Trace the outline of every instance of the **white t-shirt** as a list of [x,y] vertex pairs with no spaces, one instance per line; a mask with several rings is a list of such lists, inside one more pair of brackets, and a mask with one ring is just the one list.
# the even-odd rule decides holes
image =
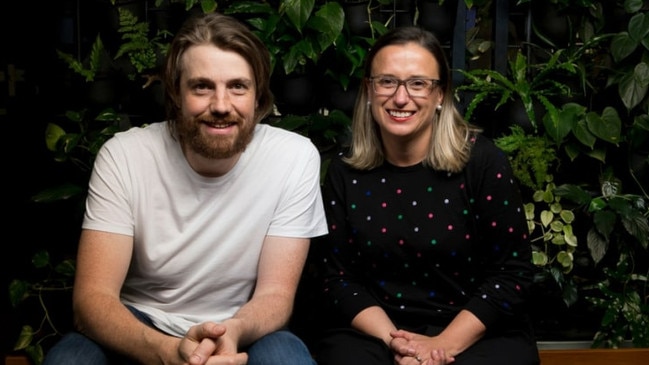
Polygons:
[[167,333],[182,336],[194,324],[208,320],[219,322],[231,317],[251,296],[254,288],[258,261],[265,236],[313,237],[325,234],[327,230],[320,192],[320,155],[309,139],[298,134],[264,124],[256,126],[253,139],[232,170],[219,178],[207,178],[196,173],[189,165],[181,151],[179,143],[171,137],[165,121],[119,133],[105,143],[97,156],[90,182],[83,228],[110,232],[132,236],[134,243],[131,265],[121,293],[122,301],[149,315],[156,326]]

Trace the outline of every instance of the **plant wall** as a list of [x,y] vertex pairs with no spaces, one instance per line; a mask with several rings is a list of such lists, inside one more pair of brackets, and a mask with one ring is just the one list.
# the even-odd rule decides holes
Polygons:
[[[649,155],[649,4],[641,0],[544,0],[508,2],[507,70],[496,70],[496,19],[503,0],[467,0],[458,6],[457,1],[416,0],[406,1],[381,0],[349,1],[296,0],[240,1],[192,0],[75,0],[75,44],[60,44],[52,51],[65,74],[59,102],[43,129],[25,137],[39,140],[60,171],[52,181],[42,181],[41,189],[32,193],[33,202],[73,201],[79,215],[93,158],[100,145],[115,132],[164,119],[159,71],[170,39],[185,17],[195,12],[221,11],[245,21],[266,43],[273,58],[273,87],[277,100],[275,112],[265,121],[310,137],[322,152],[324,170],[329,154],[346,141],[355,94],[361,83],[363,59],[375,38],[393,26],[414,24],[428,27],[434,16],[421,10],[430,2],[445,4],[450,12],[466,7],[465,45],[445,40],[445,47],[466,49],[466,64],[458,69],[465,82],[456,89],[467,119],[481,125],[509,155],[523,190],[541,288],[559,296],[564,309],[580,304],[595,317],[595,333],[589,333],[596,346],[615,347],[628,338],[638,345],[649,345],[648,273]],[[69,293],[74,267],[74,242],[66,243],[63,254],[57,244],[34,243],[31,273],[16,277],[9,287],[11,300],[23,317],[26,302],[36,303],[25,320],[14,349],[28,352],[37,364],[46,348],[62,331],[55,314],[40,304],[51,289]],[[287,84],[298,76],[307,76],[313,95],[292,106],[284,92],[296,88]],[[365,19],[351,26],[351,7],[359,4]],[[549,12],[556,15],[552,33],[540,23]],[[68,220],[72,231],[78,230],[79,219]],[[514,122],[515,114],[524,116],[523,122]],[[567,29],[565,38],[553,31]],[[554,312],[558,308],[535,308]]]

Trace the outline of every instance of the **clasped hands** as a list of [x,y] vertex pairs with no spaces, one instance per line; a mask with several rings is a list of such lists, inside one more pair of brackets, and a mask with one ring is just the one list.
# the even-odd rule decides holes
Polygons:
[[395,364],[400,365],[446,365],[454,362],[455,358],[447,353],[442,344],[435,340],[435,337],[430,337],[402,330],[391,331],[390,334],[392,338],[389,345],[395,356]]
[[205,322],[191,327],[186,334],[180,341],[178,348],[178,354],[184,361],[184,365],[195,365],[246,364],[248,360],[248,355],[244,352],[238,352],[237,342],[227,334],[227,329],[225,325],[212,322]]

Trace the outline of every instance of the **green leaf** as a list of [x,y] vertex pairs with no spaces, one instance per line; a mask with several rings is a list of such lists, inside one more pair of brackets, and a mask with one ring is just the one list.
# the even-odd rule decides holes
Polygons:
[[586,191],[580,187],[576,185],[568,184],[562,184],[554,189],[555,195],[565,198],[577,204],[582,205],[589,204],[591,200],[591,195]]
[[588,209],[589,212],[596,212],[600,211],[606,207],[607,205],[606,201],[602,198],[598,197],[591,200]]
[[586,146],[592,149],[594,146],[596,141],[596,137],[590,132],[588,128],[586,119],[582,119],[575,123],[572,130],[573,134],[577,139],[581,143]]
[[21,302],[29,296],[29,290],[30,286],[28,282],[21,280],[14,279],[9,285],[9,298],[11,303],[13,307],[17,307]]
[[557,260],[564,268],[569,268],[571,269],[573,265],[573,260],[571,255],[565,251],[561,251],[557,253]]
[[617,219],[617,215],[613,212],[609,210],[598,210],[593,215],[593,220],[594,228],[601,234],[607,237],[612,233],[616,223]]
[[634,52],[638,45],[638,42],[633,40],[629,35],[628,32],[619,32],[613,39],[611,46],[611,53],[613,56],[615,62],[618,63]]
[[32,257],[32,264],[37,268],[42,268],[48,266],[50,262],[50,256],[48,251],[42,249],[35,253]]
[[292,131],[302,128],[304,126],[308,125],[309,121],[307,117],[305,116],[290,115],[286,115],[277,121],[274,125],[280,128],[286,129]]
[[624,10],[628,13],[635,13],[641,10],[644,5],[644,0],[624,0],[623,2],[624,8]]
[[534,218],[535,205],[532,203],[525,203],[524,206],[525,215],[527,220],[530,220]]
[[338,2],[329,2],[324,5],[318,10],[313,18],[309,21],[308,26],[318,32],[318,40],[320,52],[324,52],[327,48],[331,46],[343,30],[345,17],[343,8]]
[[559,214],[562,220],[567,224],[569,224],[573,222],[575,218],[575,216],[573,212],[569,210],[562,210]]
[[630,211],[621,218],[622,223],[626,230],[633,236],[642,244],[645,249],[647,248],[647,241],[649,241],[649,224],[647,218],[639,211],[634,209]]
[[66,134],[65,130],[58,125],[53,123],[48,123],[45,132],[45,139],[47,148],[51,151],[56,151],[58,142],[60,138]]
[[554,214],[551,212],[547,210],[543,210],[540,215],[542,225],[545,227],[546,227],[552,222],[554,218]]
[[302,31],[313,10],[315,4],[315,0],[283,0],[280,5],[280,14],[285,13],[291,23],[300,34]]
[[597,148],[590,151],[586,151],[585,153],[586,155],[599,161],[602,163],[606,163],[606,149],[602,148]]
[[547,265],[549,260],[548,259],[548,255],[541,251],[533,251],[532,254],[532,261],[534,265],[542,267],[543,266]]
[[24,325],[22,328],[17,340],[15,344],[13,349],[17,351],[18,350],[22,350],[27,348],[31,343],[33,339],[34,333],[34,331],[32,327],[28,325]]
[[599,263],[606,253],[609,243],[607,238],[598,233],[596,229],[593,227],[587,232],[587,246],[595,264]]
[[644,114],[635,117],[633,127],[636,127],[645,131],[649,131],[649,114]]
[[575,160],[581,153],[579,146],[575,143],[570,142],[564,145],[564,150],[566,154],[571,162]]
[[75,261],[71,259],[66,259],[55,266],[54,271],[66,277],[74,277],[74,276],[76,269],[75,265]]
[[578,290],[577,286],[575,285],[573,281],[567,281],[564,285],[562,293],[562,297],[564,302],[568,307],[576,303],[579,297]]
[[577,236],[573,233],[572,225],[568,224],[569,225],[564,225],[563,230],[564,238],[567,244],[573,247],[577,247],[578,245],[578,240]]
[[563,209],[561,204],[557,202],[550,204],[550,211],[555,214],[559,214]]
[[202,12],[205,13],[211,13],[215,11],[217,9],[218,5],[216,1],[214,0],[201,0],[200,3]]
[[594,112],[588,113],[586,117],[588,128],[594,135],[603,140],[617,145],[620,141],[621,128],[622,123],[616,110],[612,107],[608,106],[603,111],[601,117]]
[[42,363],[44,359],[44,352],[42,347],[40,343],[36,343],[25,348],[25,351],[34,362],[36,364],[42,364]]
[[585,107],[575,103],[566,103],[558,112],[557,119],[551,118],[548,113],[543,119],[543,123],[547,134],[557,143],[561,143],[563,139],[567,136],[574,127],[581,115],[585,114]]
[[649,87],[649,64],[642,62],[635,65],[633,72],[626,73],[618,85],[618,92],[627,109],[631,109],[646,99],[647,91]]
[[79,185],[70,183],[66,183],[61,185],[45,189],[36,194],[31,197],[31,201],[39,203],[51,202],[69,199],[69,198],[81,195],[85,190]]
[[649,34],[649,17],[644,13],[638,13],[633,15],[629,22],[628,26],[629,34],[630,38],[637,42],[639,42]]
[[564,225],[561,221],[557,220],[553,220],[550,224],[550,229],[554,232],[563,232],[563,229]]

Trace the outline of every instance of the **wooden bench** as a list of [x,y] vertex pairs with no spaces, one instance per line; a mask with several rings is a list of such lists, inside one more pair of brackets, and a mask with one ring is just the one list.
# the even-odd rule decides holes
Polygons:
[[[539,350],[541,365],[644,365],[649,364],[649,348],[622,348],[620,349],[543,349]],[[4,365],[32,365],[26,356],[22,356],[10,355],[5,358]]]
[[539,350],[541,365],[645,365],[649,364],[649,348],[621,348],[619,349],[543,349]]

